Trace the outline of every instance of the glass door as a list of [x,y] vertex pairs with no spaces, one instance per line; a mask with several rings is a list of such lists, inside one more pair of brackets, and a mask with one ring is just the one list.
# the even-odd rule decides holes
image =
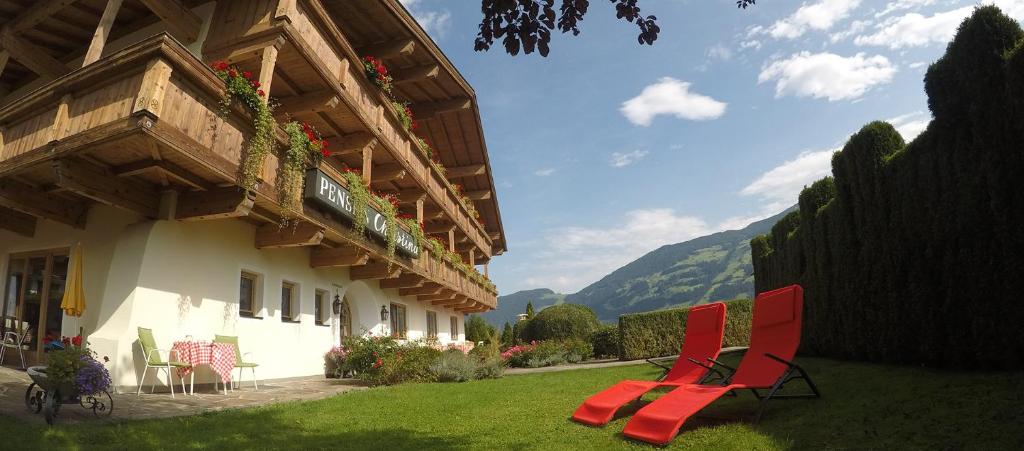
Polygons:
[[43,346],[47,341],[60,339],[63,316],[63,312],[60,307],[64,292],[68,269],[69,249],[60,249],[12,255],[6,279],[5,297],[3,307],[3,325],[4,331],[15,327],[17,323],[23,322],[29,331],[28,348],[34,352],[28,359],[37,362],[41,361]]

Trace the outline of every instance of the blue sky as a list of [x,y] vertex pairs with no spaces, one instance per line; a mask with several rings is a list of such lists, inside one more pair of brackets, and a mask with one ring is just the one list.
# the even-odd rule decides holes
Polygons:
[[[503,294],[541,286],[570,294],[653,249],[718,231],[739,228],[794,204],[800,188],[830,172],[830,154],[863,125],[872,120],[890,120],[908,139],[918,134],[930,120],[922,80],[928,65],[940,56],[960,21],[969,14],[977,2],[932,0],[850,0],[764,1],[745,11],[736,9],[733,0],[641,0],[645,14],[656,14],[662,31],[654,47],[636,45],[636,26],[615,19],[612,5],[605,0],[593,0],[579,36],[555,34],[550,57],[507,55],[498,45],[489,52],[473,52],[473,41],[480,18],[478,0],[402,0],[476,89],[510,251],[492,260],[489,272]],[[1024,19],[1024,0],[988,0],[1018,20]]]

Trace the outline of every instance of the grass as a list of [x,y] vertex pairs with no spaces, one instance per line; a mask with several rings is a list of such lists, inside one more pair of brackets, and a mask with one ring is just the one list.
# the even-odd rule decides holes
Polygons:
[[[624,438],[620,433],[628,418],[621,418],[602,428],[589,428],[567,420],[582,399],[617,381],[628,378],[651,379],[658,374],[651,366],[633,366],[514,376],[456,384],[413,384],[347,393],[324,400],[206,414],[200,416],[108,424],[93,423],[67,424],[48,429],[40,421],[28,423],[0,415],[0,435],[7,446],[15,436],[21,449],[161,448],[166,449],[265,449],[269,448],[336,449],[601,449],[651,448]],[[822,391],[824,398],[774,401],[758,426],[744,420],[758,406],[751,395],[723,399],[704,410],[668,447],[674,449],[1024,449],[1024,373],[957,373],[817,359],[801,359]]]

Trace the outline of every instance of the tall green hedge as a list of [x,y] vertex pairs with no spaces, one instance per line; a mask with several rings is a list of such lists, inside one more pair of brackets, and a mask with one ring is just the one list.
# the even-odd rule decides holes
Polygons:
[[[678,355],[683,343],[686,321],[690,308],[676,308],[641,313],[620,315],[619,320],[620,348],[620,359],[629,360],[674,355]],[[726,302],[727,308],[725,332],[722,347],[748,346],[752,315],[752,302],[748,300],[735,300]]]
[[601,324],[593,310],[584,305],[567,303],[544,308],[526,324],[523,336],[523,341],[540,341],[558,339],[578,338],[584,340],[589,340],[592,333],[599,328]]
[[918,138],[906,145],[891,124],[872,122],[853,135],[832,161],[833,176],[813,184],[801,193],[798,212],[751,242],[756,290],[760,292],[798,282],[805,288],[803,352],[848,359],[967,368],[1024,368],[1024,341],[1020,337],[1020,325],[1024,323],[1024,276],[1024,191],[1018,183],[1024,169],[1024,34],[1019,25],[992,6],[978,8],[962,25],[944,55],[929,68],[924,82],[934,120]]

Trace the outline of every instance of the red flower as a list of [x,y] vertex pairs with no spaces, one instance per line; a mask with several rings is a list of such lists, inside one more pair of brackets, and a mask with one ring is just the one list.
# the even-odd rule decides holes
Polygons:
[[261,89],[260,88],[257,92],[258,96],[262,97],[265,96],[265,92]]
[[253,80],[251,83],[253,88],[260,88],[261,85],[259,81]]
[[72,344],[75,346],[80,346],[82,342],[82,337],[81,335],[77,335],[71,339]]
[[211,64],[212,67],[216,70],[221,71],[228,70],[229,66],[226,62],[222,61],[218,61]]
[[331,155],[329,150],[328,150],[325,148],[321,148],[321,153],[324,157],[328,157]]
[[252,72],[250,71],[245,71],[244,70],[243,75],[246,79],[251,79],[252,77]]
[[328,142],[325,140],[321,140],[320,143],[321,148],[327,148],[328,146]]
[[232,68],[228,71],[228,75],[233,78],[238,76],[236,75],[238,75],[236,70]]
[[382,365],[382,361],[379,357],[373,365],[373,368],[380,368]]

